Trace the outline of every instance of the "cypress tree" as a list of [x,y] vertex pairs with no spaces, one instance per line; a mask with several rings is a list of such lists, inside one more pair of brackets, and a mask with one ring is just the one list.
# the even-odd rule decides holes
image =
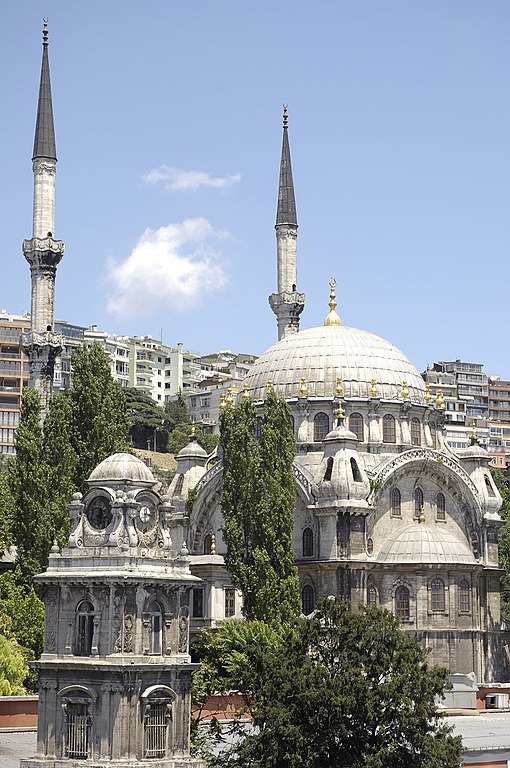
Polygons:
[[290,424],[290,415],[286,401],[278,399],[271,388],[268,396],[262,421],[260,442],[255,436],[257,420],[256,410],[250,398],[244,398],[237,405],[225,408],[222,415],[220,444],[223,452],[223,484],[222,507],[225,521],[224,531],[227,548],[225,562],[234,583],[243,593],[245,618],[267,621],[287,620],[299,612],[299,585],[292,547],[292,534],[294,518],[295,486],[292,464],[295,453],[295,443]]

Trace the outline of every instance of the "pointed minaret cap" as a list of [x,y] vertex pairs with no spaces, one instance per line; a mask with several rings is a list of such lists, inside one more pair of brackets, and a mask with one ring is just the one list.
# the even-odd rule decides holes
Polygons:
[[47,20],[45,17],[43,31],[43,51],[39,95],[35,136],[33,155],[32,159],[41,158],[47,158],[57,161],[52,104],[50,76],[48,53],[48,31]]
[[283,118],[283,138],[280,171],[278,201],[276,222],[276,226],[287,225],[291,225],[297,228],[297,217],[294,190],[288,134],[288,120],[287,105],[284,105]]

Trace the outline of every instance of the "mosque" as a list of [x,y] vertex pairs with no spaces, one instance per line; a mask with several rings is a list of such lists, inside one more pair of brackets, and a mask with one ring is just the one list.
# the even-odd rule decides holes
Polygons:
[[[469,448],[453,451],[444,440],[444,401],[440,392],[434,400],[418,371],[395,346],[374,334],[343,325],[336,311],[335,280],[330,280],[329,311],[322,326],[299,331],[299,319],[306,298],[297,289],[297,219],[285,109],[276,227],[278,284],[268,301],[277,319],[279,340],[255,362],[246,380],[243,396],[252,398],[261,416],[269,386],[289,403],[297,448],[293,466],[296,482],[293,543],[299,573],[303,613],[309,616],[319,595],[339,595],[354,607],[365,605],[386,607],[398,616],[402,628],[430,649],[430,661],[485,683],[508,680],[509,636],[501,624],[498,549],[501,498],[488,470],[489,456],[473,436]],[[140,766],[203,767],[203,762],[190,756],[189,727],[192,660],[188,634],[241,614],[241,597],[224,565],[221,454],[207,455],[193,436],[177,457],[177,472],[166,494],[144,463],[130,454],[116,454],[103,461],[89,476],[87,494],[74,493],[70,506],[73,529],[66,549],[52,548],[47,571],[35,578],[45,589],[46,622],[43,655],[35,664],[41,676],[37,755],[21,764],[27,768],[60,768],[113,761],[121,768]],[[52,325],[56,268],[64,252],[64,242],[53,239],[56,157],[49,71],[46,25],[34,153],[34,221],[32,238],[23,243],[32,276],[32,328],[23,342],[30,360],[31,385],[40,391],[44,416],[51,393],[53,360],[61,342]]]
[[[293,467],[297,489],[293,543],[300,578],[303,613],[311,614],[318,595],[339,595],[355,607],[362,604],[387,608],[399,617],[402,629],[418,638],[430,651],[430,661],[463,674],[474,673],[478,681],[506,680],[506,636],[501,627],[498,540],[500,496],[488,468],[489,457],[473,435],[470,447],[453,452],[444,439],[444,401],[440,392],[435,399],[416,368],[393,344],[371,333],[343,325],[336,311],[335,280],[330,280],[329,311],[322,326],[299,331],[299,318],[306,297],[297,290],[297,217],[289,146],[287,113],[284,109],[283,137],[276,225],[278,290],[268,298],[277,319],[279,340],[258,359],[245,380],[244,396],[251,396],[261,415],[268,386],[288,401],[297,445]],[[203,579],[205,585],[194,592],[194,626],[211,625],[228,615],[240,615],[240,595],[233,590],[223,564],[224,547],[221,505],[222,466],[220,456],[208,457],[194,440],[177,457],[178,469],[169,491],[173,504],[182,508],[190,488],[196,498],[190,514],[187,533],[192,571]]]

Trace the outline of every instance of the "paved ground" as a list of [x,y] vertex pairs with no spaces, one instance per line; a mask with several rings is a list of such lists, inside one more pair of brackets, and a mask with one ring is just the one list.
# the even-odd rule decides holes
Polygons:
[[36,747],[36,731],[29,732],[0,732],[0,764],[1,768],[19,768],[19,762],[21,758],[30,757],[34,755]]

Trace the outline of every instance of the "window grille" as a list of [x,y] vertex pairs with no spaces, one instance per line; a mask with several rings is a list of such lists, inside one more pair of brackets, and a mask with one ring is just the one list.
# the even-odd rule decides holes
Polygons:
[[393,487],[390,493],[391,515],[401,517],[401,493],[397,487]]
[[87,656],[91,656],[92,647],[94,624],[94,610],[92,604],[87,601],[83,601],[78,607],[77,614],[76,655]]
[[184,475],[182,472],[178,477],[176,483],[173,494],[173,496],[179,496],[182,492],[184,480]]
[[225,603],[225,618],[235,617],[235,589],[231,588],[226,588],[224,593]]
[[445,586],[443,580],[436,578],[431,581],[430,589],[431,593],[431,610],[434,612],[444,612],[446,607],[445,602]]
[[464,578],[460,581],[459,590],[459,608],[460,612],[464,613],[468,613],[470,610],[470,589],[468,581]]
[[87,759],[90,755],[91,738],[92,728],[92,720],[87,711],[87,705],[84,703],[67,704],[66,727],[66,757],[76,759]]
[[304,557],[309,557],[313,556],[314,552],[314,540],[313,531],[308,527],[304,529],[302,539],[302,552]]
[[168,725],[170,719],[169,706],[167,702],[161,702],[157,703],[152,703],[148,705],[144,720],[144,756],[147,758],[158,758],[165,757],[166,753],[166,748]]
[[329,431],[329,418],[326,413],[320,412],[315,415],[314,420],[314,441],[319,442],[323,441]]
[[445,503],[445,497],[442,493],[438,493],[436,497],[436,516],[437,520],[446,520]]
[[414,516],[418,519],[422,510],[424,501],[423,492],[420,488],[416,488],[414,492]]
[[204,615],[204,592],[203,588],[193,588],[193,617],[198,618],[202,618]]
[[349,418],[349,430],[354,433],[359,441],[362,442],[364,439],[364,427],[363,416],[359,413],[352,413]]
[[418,418],[414,417],[411,421],[411,441],[412,445],[421,446],[421,426]]
[[409,621],[410,617],[410,596],[409,589],[404,586],[399,586],[395,593],[395,615],[402,621]]
[[386,414],[383,418],[383,443],[396,443],[396,431],[395,418],[390,414]]
[[310,615],[313,611],[315,607],[315,596],[314,591],[312,586],[307,585],[302,588],[302,609],[304,615]]
[[378,602],[377,597],[377,591],[375,586],[372,584],[368,586],[367,601],[368,607],[376,607]]

